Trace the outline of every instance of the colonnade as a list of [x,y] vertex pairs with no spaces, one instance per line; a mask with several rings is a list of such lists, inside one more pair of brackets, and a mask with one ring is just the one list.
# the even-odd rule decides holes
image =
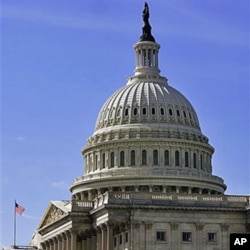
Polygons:
[[[168,168],[175,168],[175,167],[193,170],[197,170],[208,173],[212,173],[211,158],[211,154],[208,150],[196,149],[192,149],[188,147],[168,147],[164,148],[154,147],[146,145],[147,146],[141,146],[133,149],[125,148],[121,152],[118,148],[114,149],[102,149],[95,152],[95,151],[90,152],[84,155],[85,159],[85,174],[94,173],[95,171],[99,171],[103,169],[119,168],[128,167],[145,167],[156,166]],[[142,150],[145,154],[143,156]]]
[[[108,250],[115,249],[116,245],[118,245],[121,240],[119,237],[114,237],[114,234],[118,234],[125,230],[123,225],[122,227],[118,224],[108,223],[104,223],[94,228],[83,230],[73,230],[71,229],[64,232],[56,235],[42,242],[41,246],[43,250]],[[128,240],[128,235],[126,235],[126,240]],[[124,237],[123,244],[126,242]],[[115,238],[116,242],[113,242]]]
[[152,195],[156,195],[173,194],[196,194],[194,195],[200,194],[217,195],[222,194],[218,191],[207,188],[194,187],[186,186],[181,186],[175,185],[177,186],[155,185],[145,185],[137,186],[139,185],[134,185],[132,186],[122,186],[110,188],[97,189],[79,192],[73,195],[73,200],[80,201],[88,201],[96,199],[101,196],[105,195],[106,190],[107,191],[114,194],[120,195],[121,193],[126,194],[124,193],[129,194],[132,192],[145,192],[152,193]]

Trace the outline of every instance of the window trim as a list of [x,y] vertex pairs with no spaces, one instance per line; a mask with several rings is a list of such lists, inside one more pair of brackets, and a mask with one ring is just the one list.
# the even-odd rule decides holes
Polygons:
[[110,157],[110,168],[114,168],[115,164],[115,153],[113,152],[111,152]]
[[[158,243],[166,243],[167,241],[167,236],[166,231],[162,230],[156,230],[155,238],[156,236],[155,241]],[[161,237],[162,235],[164,237]],[[159,235],[160,237],[158,237]]]
[[184,155],[184,159],[185,157],[184,161],[185,159],[185,167],[189,167],[189,153],[186,151]]
[[164,166],[169,166],[170,164],[170,152],[167,148],[164,152]]
[[175,153],[175,165],[176,167],[180,167],[180,154],[179,150],[176,150]]
[[147,152],[144,148],[141,153],[141,164],[142,166],[146,166],[147,164]]
[[[208,231],[206,234],[206,242],[209,244],[218,244],[218,233],[214,231]],[[209,240],[209,234],[213,235],[211,234],[213,234],[214,240]]]
[[125,165],[125,153],[122,149],[122,151],[120,151],[120,167],[124,167]]
[[[183,231],[181,235],[182,236],[181,241],[182,239],[182,243],[192,243],[193,241],[193,236],[191,231]],[[186,236],[184,237],[184,234]],[[189,234],[190,237],[188,237]],[[187,239],[183,239],[185,238],[186,238]]]
[[136,157],[136,153],[135,150],[131,150],[130,153],[130,164],[131,166],[135,166],[136,164],[135,159],[136,159],[135,155]]
[[159,164],[159,154],[157,149],[154,149],[153,152],[153,164],[154,166],[158,166]]

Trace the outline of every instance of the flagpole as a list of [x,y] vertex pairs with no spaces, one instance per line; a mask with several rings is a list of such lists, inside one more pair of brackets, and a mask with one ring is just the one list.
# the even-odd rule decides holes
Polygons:
[[15,199],[14,210],[14,248],[16,245],[16,201]]

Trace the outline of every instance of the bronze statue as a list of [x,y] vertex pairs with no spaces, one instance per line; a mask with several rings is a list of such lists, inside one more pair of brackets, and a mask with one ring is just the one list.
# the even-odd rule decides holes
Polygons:
[[143,33],[141,37],[140,36],[140,41],[150,41],[155,42],[155,40],[151,33],[151,27],[149,23],[149,16],[150,16],[149,12],[149,8],[147,2],[145,2],[144,9],[142,15],[144,23],[143,27],[142,28],[142,33]]
[[149,20],[148,22],[149,18],[149,8],[147,3],[145,1],[145,4],[142,16],[143,16],[143,20],[145,25],[150,23],[149,22]]

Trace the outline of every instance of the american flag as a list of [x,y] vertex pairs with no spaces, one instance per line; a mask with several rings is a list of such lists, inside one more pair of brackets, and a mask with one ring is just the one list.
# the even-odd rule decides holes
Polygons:
[[17,214],[22,215],[22,214],[25,210],[25,208],[20,205],[19,204],[15,202],[15,211]]

